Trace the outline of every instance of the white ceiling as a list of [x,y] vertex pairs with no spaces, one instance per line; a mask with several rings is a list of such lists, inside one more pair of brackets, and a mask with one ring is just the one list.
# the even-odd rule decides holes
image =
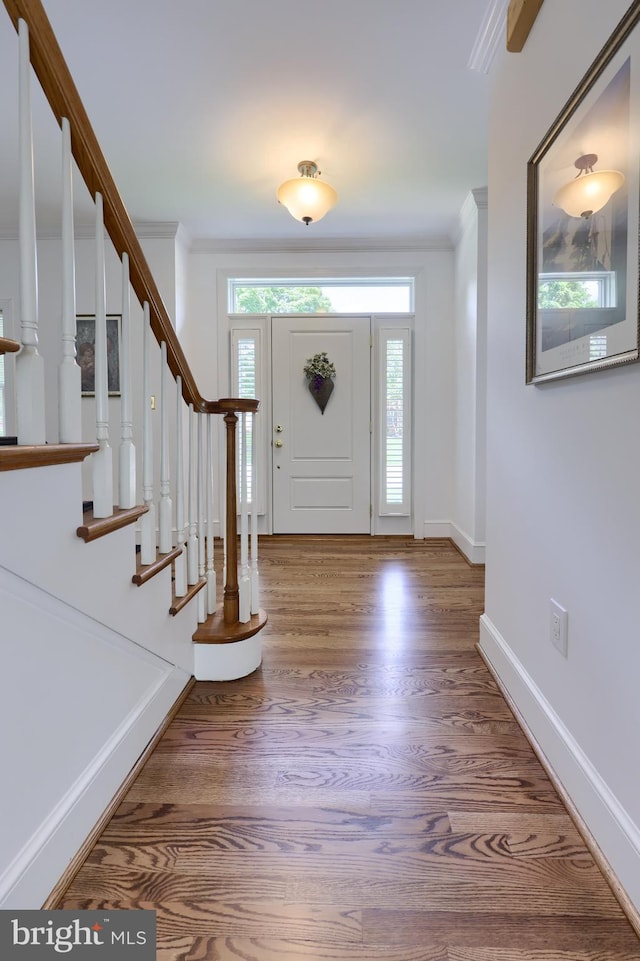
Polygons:
[[[415,239],[450,236],[468,191],[486,185],[487,99],[489,76],[468,66],[474,46],[485,38],[488,20],[504,7],[504,0],[326,0],[318,6],[287,0],[44,0],[44,5],[130,215],[137,222],[181,221],[191,236],[221,239],[397,238]],[[278,183],[296,175],[299,160],[314,160],[339,194],[339,203],[322,221],[308,227],[295,221],[274,199]],[[39,102],[40,94],[36,89],[33,106],[37,130],[36,180],[42,225],[55,221],[55,204],[47,196],[58,189],[57,132]],[[5,125],[15,123],[14,109],[5,93],[13,82],[17,44],[8,16],[0,27],[0,77]],[[15,215],[15,192],[0,186],[0,227],[7,227]],[[3,170],[12,169],[15,143],[7,137],[0,148]]]

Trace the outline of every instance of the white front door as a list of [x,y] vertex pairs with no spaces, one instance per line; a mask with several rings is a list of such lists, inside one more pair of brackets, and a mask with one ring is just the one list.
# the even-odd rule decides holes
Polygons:
[[[272,373],[273,533],[369,533],[371,489],[370,474],[370,318],[303,317],[299,318],[272,317]],[[325,351],[336,368],[334,387],[323,414],[309,391],[304,369],[307,358]]]

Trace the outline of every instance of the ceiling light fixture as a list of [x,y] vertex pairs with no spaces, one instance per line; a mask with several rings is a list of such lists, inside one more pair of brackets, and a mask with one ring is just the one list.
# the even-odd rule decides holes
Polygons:
[[328,184],[318,179],[319,171],[316,163],[309,161],[303,161],[297,164],[300,177],[288,180],[281,184],[277,191],[278,202],[285,206],[294,218],[308,225],[323,218],[330,209],[334,206],[338,199],[336,191]]
[[611,197],[624,183],[624,176],[620,171],[612,170],[594,171],[593,167],[599,158],[596,154],[586,154],[576,159],[574,166],[579,170],[574,180],[560,188],[556,193],[553,200],[554,205],[559,207],[572,217],[588,219],[595,213],[604,207]]

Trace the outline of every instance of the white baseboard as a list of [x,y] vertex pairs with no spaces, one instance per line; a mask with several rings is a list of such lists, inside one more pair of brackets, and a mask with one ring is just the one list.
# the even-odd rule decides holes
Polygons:
[[640,829],[624,809],[602,777],[489,618],[484,614],[480,619],[480,651],[495,675],[496,679],[519,714],[524,728],[567,803],[582,828],[595,856],[636,930],[640,933]]
[[167,665],[167,672],[145,695],[109,739],[95,758],[33,834],[0,877],[0,908],[39,908],[82,845],[176,701],[189,679],[187,674],[178,668]]
[[423,527],[423,539],[437,539],[444,538],[452,540],[464,556],[473,564],[485,564],[485,545],[474,541],[472,538],[451,521],[425,521]]
[[467,534],[459,528],[453,521],[450,526],[451,530],[450,537],[458,548],[471,563],[481,565],[485,563],[485,544],[476,542]]
[[423,539],[430,539],[451,538],[451,525],[449,521],[425,521],[423,527]]

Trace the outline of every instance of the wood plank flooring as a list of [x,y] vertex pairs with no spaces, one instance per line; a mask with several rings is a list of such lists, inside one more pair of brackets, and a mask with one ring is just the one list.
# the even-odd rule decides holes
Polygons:
[[262,669],[246,679],[224,683],[198,682],[58,906],[65,908],[152,908],[157,911],[159,961],[640,961],[640,944],[476,651],[478,620],[483,604],[483,569],[471,567],[449,543],[398,538],[279,537],[261,539],[262,604],[269,614]]

